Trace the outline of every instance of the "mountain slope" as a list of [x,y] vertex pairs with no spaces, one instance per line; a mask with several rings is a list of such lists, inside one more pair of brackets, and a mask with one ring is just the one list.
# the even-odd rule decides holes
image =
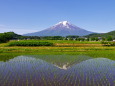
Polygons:
[[104,33],[96,34],[96,33],[85,36],[87,37],[104,37],[113,36],[111,37],[115,38],[115,31],[110,31],[112,32]]
[[81,36],[86,35],[93,33],[93,32],[88,31],[74,25],[69,23],[70,22],[64,21],[63,22],[59,22],[59,23],[49,28],[38,32],[25,34],[25,36],[62,36],[75,35]]

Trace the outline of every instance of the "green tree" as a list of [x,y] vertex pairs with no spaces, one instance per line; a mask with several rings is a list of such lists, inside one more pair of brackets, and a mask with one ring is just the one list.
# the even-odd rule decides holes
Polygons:
[[17,37],[21,35],[18,35],[13,32],[6,32],[4,33],[0,33],[0,43],[7,42],[12,39],[16,38]]
[[107,39],[107,41],[112,41],[113,40],[112,36],[108,36]]

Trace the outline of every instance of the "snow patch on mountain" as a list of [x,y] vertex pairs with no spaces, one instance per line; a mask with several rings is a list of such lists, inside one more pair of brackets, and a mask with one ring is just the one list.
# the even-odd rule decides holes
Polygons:
[[63,24],[64,26],[68,26],[66,25],[70,22],[66,21],[61,21],[63,22],[59,22],[59,24]]

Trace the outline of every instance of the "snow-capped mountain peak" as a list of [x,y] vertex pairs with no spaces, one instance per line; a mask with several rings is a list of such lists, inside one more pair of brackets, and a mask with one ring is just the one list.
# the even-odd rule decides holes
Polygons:
[[63,24],[65,26],[70,22],[66,21],[61,21],[63,22],[59,22],[59,24]]
[[79,27],[77,27],[77,26],[72,24],[67,21],[64,21],[60,22],[56,24],[55,25],[48,28],[44,30],[38,32],[26,34],[24,35],[29,36],[62,36],[75,35],[81,36],[86,35],[93,33],[93,32],[88,31]]
[[63,27],[70,28],[69,25],[70,27],[70,23],[67,21],[64,21],[57,23],[54,27],[60,26]]

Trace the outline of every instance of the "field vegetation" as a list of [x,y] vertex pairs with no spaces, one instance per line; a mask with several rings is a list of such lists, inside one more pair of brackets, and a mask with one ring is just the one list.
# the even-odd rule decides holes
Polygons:
[[[56,40],[31,40],[33,41],[53,43],[53,46],[8,46],[12,43],[19,42],[17,41],[11,41],[7,43],[4,43],[0,44],[0,56],[8,58],[7,57],[11,58],[9,57],[14,57],[20,55],[65,55],[63,54],[68,55],[85,55],[90,56],[96,58],[103,57],[108,58],[114,60],[115,60],[115,47],[113,46],[104,46],[100,43],[102,42],[87,42],[71,41],[65,40],[67,41],[59,40],[60,41]],[[30,40],[25,41],[28,42],[30,42]],[[24,42],[25,40],[24,41],[22,40],[21,42]]]
[[115,46],[115,42],[105,41],[102,42],[103,46]]
[[27,41],[23,40],[25,41],[16,41],[10,42],[8,46],[52,46],[54,44],[49,42],[44,42],[34,41],[36,40],[32,41]]

